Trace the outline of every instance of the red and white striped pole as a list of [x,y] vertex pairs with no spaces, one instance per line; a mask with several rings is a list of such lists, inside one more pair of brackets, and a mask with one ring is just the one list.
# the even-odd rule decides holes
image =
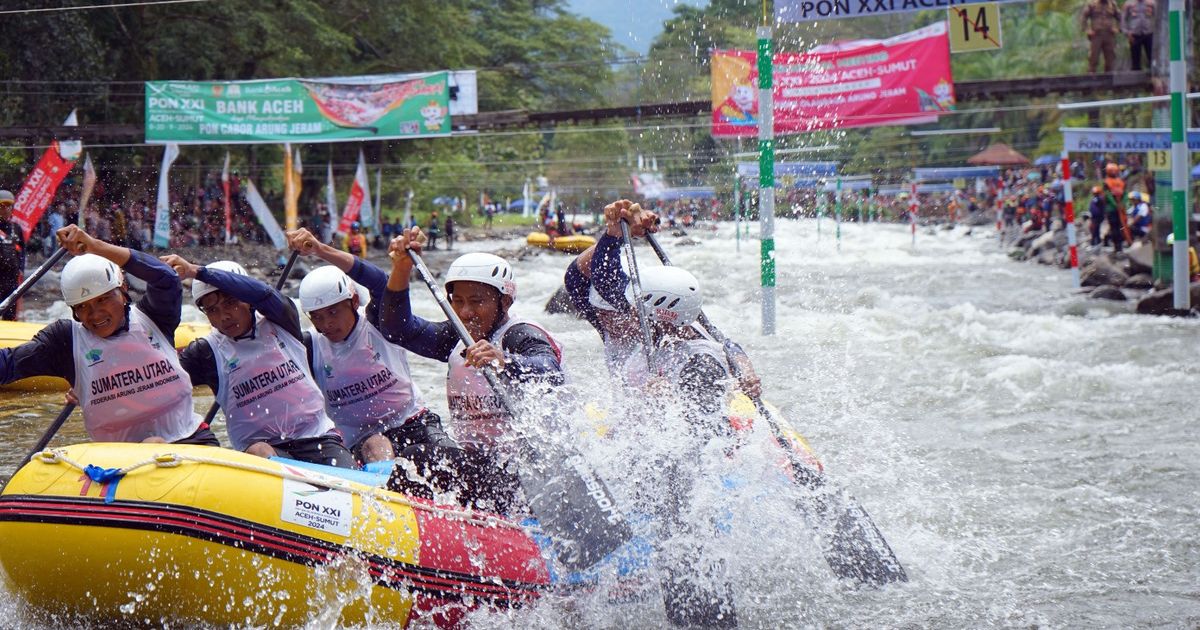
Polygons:
[[1067,234],[1070,267],[1071,267],[1073,287],[1080,288],[1081,284],[1078,253],[1076,228],[1073,202],[1072,177],[1068,153],[1065,148],[1062,153],[1063,187],[1064,202],[1063,217]]
[[916,218],[918,209],[917,192],[917,184],[915,180],[911,184],[910,202],[909,205],[910,227],[912,238],[912,245],[915,249],[916,227]]

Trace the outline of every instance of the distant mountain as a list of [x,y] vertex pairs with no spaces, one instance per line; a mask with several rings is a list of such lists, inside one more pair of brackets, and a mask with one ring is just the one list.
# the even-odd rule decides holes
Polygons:
[[611,30],[615,41],[639,53],[645,54],[654,38],[662,31],[662,23],[673,15],[673,7],[678,4],[687,4],[695,6],[705,6],[708,0],[567,0],[568,7],[574,12],[606,26]]

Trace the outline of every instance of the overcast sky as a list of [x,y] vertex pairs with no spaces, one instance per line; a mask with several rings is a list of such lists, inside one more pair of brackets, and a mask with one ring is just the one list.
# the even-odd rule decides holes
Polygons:
[[661,32],[663,22],[673,15],[673,7],[677,4],[688,4],[696,6],[707,5],[707,0],[568,0],[567,4],[575,12],[602,24],[610,28],[616,42],[640,53],[646,53],[653,38]]

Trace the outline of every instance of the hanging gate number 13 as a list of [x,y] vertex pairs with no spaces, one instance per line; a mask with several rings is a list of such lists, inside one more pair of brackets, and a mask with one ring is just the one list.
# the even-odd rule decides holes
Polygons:
[[1000,49],[1002,45],[999,6],[994,3],[983,3],[948,8],[948,14],[950,47],[952,53]]

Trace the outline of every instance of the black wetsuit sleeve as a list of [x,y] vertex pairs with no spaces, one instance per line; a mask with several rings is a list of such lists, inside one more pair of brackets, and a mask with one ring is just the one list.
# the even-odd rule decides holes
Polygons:
[[367,289],[370,296],[368,304],[361,305],[366,309],[368,323],[378,327],[379,313],[388,278],[387,274],[383,270],[361,258],[356,257],[348,275],[353,281]]
[[57,320],[36,333],[31,340],[14,348],[0,350],[0,383],[7,383],[33,376],[57,376],[62,378],[73,386],[75,379],[73,349],[73,331],[72,322],[65,320]]
[[385,290],[379,316],[378,328],[387,340],[419,355],[446,363],[454,347],[459,343],[459,339],[450,321],[430,322],[412,313],[409,297],[409,289],[399,291]]
[[622,268],[620,259],[622,239],[606,234],[598,241],[592,258],[590,271],[593,285],[601,297],[615,308],[623,312],[629,311],[632,307],[625,297],[625,292],[628,281],[628,276]]
[[176,329],[181,321],[182,293],[182,284],[176,272],[169,266],[152,256],[136,250],[131,250],[131,255],[124,267],[124,271],[146,282],[147,290],[137,304],[138,308],[148,316],[173,345]]
[[592,282],[581,272],[577,259],[569,265],[564,276],[564,286],[569,299],[577,311],[599,332],[603,333],[597,310],[589,301],[589,290]]
[[546,334],[537,327],[526,324],[515,324],[506,332],[501,342],[501,348],[504,352],[506,361],[505,376],[511,380],[524,381],[536,378],[552,384],[563,384],[565,380],[558,355]]
[[207,340],[202,338],[191,342],[180,354],[181,365],[191,379],[193,386],[207,385],[215,395],[219,385],[219,379],[215,356]]
[[315,377],[317,366],[314,365],[314,342],[312,334],[306,331],[303,334],[302,340],[305,346],[307,359],[309,365],[312,369]]
[[728,377],[725,369],[716,358],[706,355],[698,355],[690,358],[681,371],[679,387],[687,406],[687,412],[693,421],[701,421],[724,412],[723,405],[727,391],[723,382]]

